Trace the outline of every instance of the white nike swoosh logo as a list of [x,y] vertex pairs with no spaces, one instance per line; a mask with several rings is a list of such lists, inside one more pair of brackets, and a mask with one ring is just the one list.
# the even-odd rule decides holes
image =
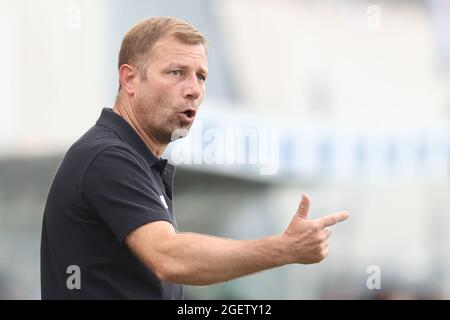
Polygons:
[[161,195],[159,196],[162,203],[164,205],[165,209],[168,209],[169,208],[163,195]]

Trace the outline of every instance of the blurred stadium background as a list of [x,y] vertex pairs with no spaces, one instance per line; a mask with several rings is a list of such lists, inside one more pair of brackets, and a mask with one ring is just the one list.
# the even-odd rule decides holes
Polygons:
[[[199,137],[200,146],[191,150],[190,157],[198,159],[209,142],[201,138],[206,127],[220,133],[233,129],[248,129],[252,132],[276,132],[275,148],[269,153],[276,156],[277,170],[261,175],[261,162],[250,162],[252,139],[245,140],[245,164],[209,164],[204,161],[179,164],[175,182],[175,209],[180,230],[199,232],[242,239],[254,238],[282,232],[296,210],[302,192],[310,193],[312,200],[312,219],[345,208],[353,214],[348,221],[335,227],[329,257],[319,265],[306,266],[292,265],[212,286],[186,288],[186,297],[196,299],[395,299],[450,299],[450,2],[446,0],[363,1],[349,0],[242,0],[163,0],[95,0],[0,0],[0,230],[0,299],[40,299],[39,254],[42,213],[51,179],[66,149],[96,121],[102,108],[113,105],[117,88],[116,68],[118,51],[123,34],[139,19],[160,15],[175,16],[190,22],[207,36],[209,50],[209,76],[206,98],[190,137],[179,141],[167,150],[167,158],[177,162],[175,147],[192,146],[189,141]],[[369,289],[370,266],[376,266],[381,273],[381,289]],[[232,159],[239,151],[229,149],[226,156]]]

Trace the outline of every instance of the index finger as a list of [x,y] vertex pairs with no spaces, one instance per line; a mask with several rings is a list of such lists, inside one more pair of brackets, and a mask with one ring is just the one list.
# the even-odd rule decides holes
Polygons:
[[340,212],[328,215],[318,219],[320,226],[323,228],[334,225],[347,219],[350,215],[347,211],[342,211]]

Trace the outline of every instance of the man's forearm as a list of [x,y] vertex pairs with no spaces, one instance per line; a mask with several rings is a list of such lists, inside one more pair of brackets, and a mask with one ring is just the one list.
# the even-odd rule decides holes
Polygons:
[[217,283],[260,271],[280,266],[288,263],[283,243],[282,236],[274,236],[253,240],[234,240],[193,233],[177,233],[164,247],[164,260],[160,275],[163,280],[190,285],[205,285]]
[[204,285],[217,283],[291,263],[310,264],[319,262],[327,257],[329,248],[328,243],[331,232],[330,227],[348,218],[348,212],[343,211],[312,220],[307,219],[309,207],[309,198],[303,194],[301,205],[283,234],[254,240],[234,240],[193,233],[176,233],[172,225],[166,221],[156,221],[140,227],[128,234],[125,240],[126,244],[160,279],[177,283],[193,285]]

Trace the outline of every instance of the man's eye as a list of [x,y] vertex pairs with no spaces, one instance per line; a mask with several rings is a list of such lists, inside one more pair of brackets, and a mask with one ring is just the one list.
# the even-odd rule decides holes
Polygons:
[[169,72],[171,73],[171,74],[176,76],[181,75],[181,71],[179,70],[173,70]]
[[206,81],[206,77],[203,75],[199,74],[198,76],[197,74],[198,79],[202,81]]

